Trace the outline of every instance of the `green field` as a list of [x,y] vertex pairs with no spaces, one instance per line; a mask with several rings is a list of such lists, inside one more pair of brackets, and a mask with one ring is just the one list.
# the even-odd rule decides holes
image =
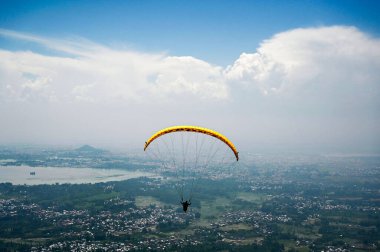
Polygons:
[[238,192],[236,198],[241,200],[253,203],[259,204],[259,205],[261,204],[269,198],[267,195],[257,193],[249,192]]
[[148,196],[136,196],[135,201],[136,206],[141,208],[146,207],[153,205],[161,207],[163,207],[165,204],[154,197]]

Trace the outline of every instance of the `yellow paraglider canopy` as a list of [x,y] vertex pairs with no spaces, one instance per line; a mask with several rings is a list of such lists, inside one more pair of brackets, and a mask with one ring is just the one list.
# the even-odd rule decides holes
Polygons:
[[213,130],[206,128],[195,126],[188,126],[182,125],[184,126],[175,126],[166,128],[159,131],[154,134],[145,142],[144,151],[148,148],[149,144],[155,140],[157,138],[161,136],[169,133],[181,131],[196,132],[205,134],[216,138],[220,140],[229,146],[229,147],[233,152],[238,162],[239,158],[238,153],[235,147],[231,141],[223,135]]

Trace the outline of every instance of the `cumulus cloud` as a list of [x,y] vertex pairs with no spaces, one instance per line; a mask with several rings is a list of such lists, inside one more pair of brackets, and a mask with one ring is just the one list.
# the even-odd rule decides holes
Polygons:
[[334,26],[328,27],[295,29],[277,34],[262,43],[255,53],[244,53],[230,66],[225,71],[225,75],[228,80],[237,83],[243,83],[248,86],[259,89],[265,95],[283,95],[287,93],[309,92],[316,92],[316,94],[324,94],[340,92],[351,88],[362,89],[367,92],[376,85],[377,90],[380,82],[380,40],[369,36],[354,27]]
[[177,97],[183,98],[187,96],[205,100],[209,99],[222,100],[230,98],[230,87],[258,89],[264,95],[289,95],[287,94],[338,96],[346,91],[358,95],[350,89],[356,89],[363,92],[378,91],[380,60],[380,40],[369,36],[354,27],[334,26],[328,27],[296,29],[280,33],[262,42],[259,48],[253,53],[242,53],[236,61],[225,69],[190,56],[170,56],[160,53],[145,53],[129,50],[117,50],[82,39],[72,40],[56,40],[5,30],[0,30],[2,36],[33,42],[67,54],[66,56],[51,56],[29,51],[12,51],[0,50],[0,71],[3,76],[0,81],[0,93],[3,99],[16,99],[20,100],[41,98],[56,101],[73,101],[104,102],[127,101],[141,102],[153,99],[168,100]]
[[169,100],[175,95],[190,96],[201,99],[228,99],[228,88],[222,77],[222,68],[189,56],[185,57],[175,57],[157,53],[148,54],[129,50],[116,50],[82,40],[79,42],[50,40],[11,31],[0,30],[1,35],[41,44],[54,50],[68,54],[67,56],[49,56],[34,52],[26,51],[11,52],[13,51],[0,50],[0,70],[3,77],[0,81],[0,93],[3,98],[8,100],[49,99],[66,102],[81,101],[109,103],[118,102],[139,102],[154,99]]

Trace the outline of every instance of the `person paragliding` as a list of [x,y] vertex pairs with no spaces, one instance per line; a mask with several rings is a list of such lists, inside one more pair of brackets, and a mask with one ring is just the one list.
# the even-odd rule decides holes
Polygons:
[[239,160],[239,154],[235,146],[227,137],[216,131],[206,128],[196,126],[184,125],[179,125],[162,129],[153,134],[145,143],[144,150],[151,157],[154,162],[158,161],[165,174],[169,174],[178,193],[181,205],[185,213],[191,204],[191,200],[196,186],[198,177],[208,174],[207,169],[213,167],[221,168],[229,166]]
[[187,212],[188,207],[191,205],[190,199],[188,202],[187,200],[185,201],[184,202],[182,197],[180,204],[181,203],[183,207],[183,211],[186,212]]

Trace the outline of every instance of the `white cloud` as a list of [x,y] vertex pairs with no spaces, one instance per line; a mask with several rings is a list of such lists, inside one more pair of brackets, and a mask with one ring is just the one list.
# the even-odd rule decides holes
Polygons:
[[292,93],[304,94],[310,92],[315,95],[328,94],[338,95],[348,89],[362,89],[366,92],[373,88],[379,89],[380,77],[380,40],[372,38],[353,27],[337,26],[316,28],[296,29],[280,33],[262,43],[255,53],[244,53],[230,66],[225,71],[225,75],[228,80],[238,83],[243,83],[251,87],[257,88],[264,94],[282,95]]
[[222,76],[222,68],[210,65],[206,62],[190,57],[166,57],[162,62],[161,68],[158,73],[154,81],[155,86],[153,91],[157,94],[164,93],[172,93],[176,95],[187,92],[203,98],[209,98],[224,99],[228,97],[228,91]]
[[225,69],[189,56],[169,56],[158,53],[145,53],[128,50],[116,50],[84,40],[53,40],[7,30],[0,30],[0,35],[30,41],[70,55],[71,56],[50,56],[28,51],[13,51],[0,50],[0,69],[2,76],[0,83],[0,95],[5,98],[23,100],[33,98],[51,99],[60,101],[123,102],[129,101],[140,102],[156,99],[161,100],[182,100],[186,97],[201,99],[225,100],[230,98],[230,85],[237,89],[242,82],[246,88],[259,89],[263,95],[309,95],[338,96],[347,93],[358,95],[352,89],[361,92],[378,91],[380,60],[380,40],[372,38],[353,27],[335,26],[318,28],[296,29],[280,33],[263,42],[255,53],[244,53],[230,66]]
[[15,52],[0,50],[0,70],[3,76],[0,82],[0,94],[8,100],[26,100],[31,98],[35,99],[39,98],[44,99],[54,96],[56,100],[64,102],[86,101],[106,103],[125,102],[139,102],[157,99],[164,101],[170,99],[177,95],[202,99],[224,99],[228,98],[227,86],[222,77],[222,68],[189,56],[185,57],[174,57],[161,54],[149,54],[125,50],[116,50],[84,41],[78,42],[50,40],[11,31],[0,30],[1,35],[38,43],[58,51],[70,54],[72,56],[48,56],[33,52],[19,51]]

